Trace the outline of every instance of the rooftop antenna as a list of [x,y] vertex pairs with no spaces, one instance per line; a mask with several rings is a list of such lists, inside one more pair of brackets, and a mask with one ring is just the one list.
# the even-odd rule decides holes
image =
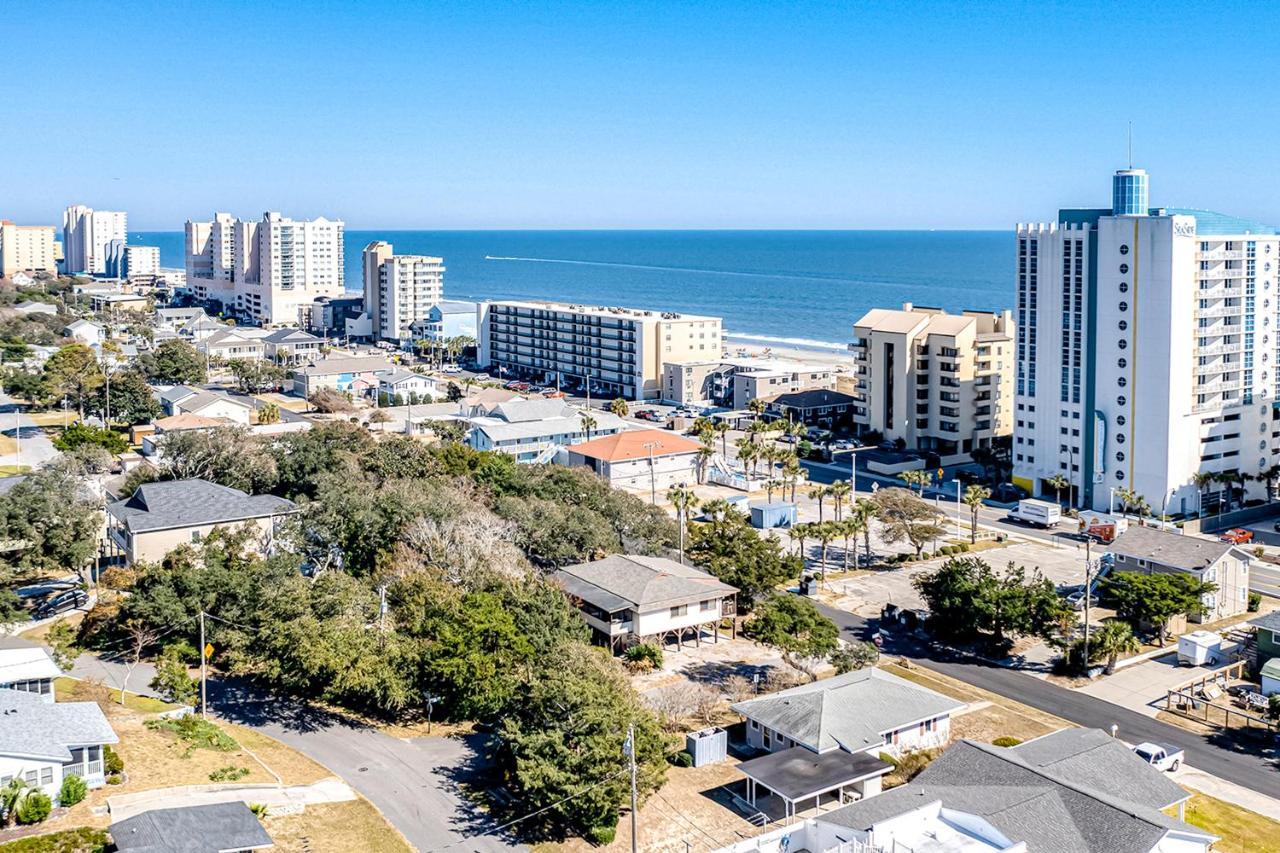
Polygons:
[[1132,162],[1133,164],[1132,153],[1132,121],[1128,121],[1128,168],[1133,169]]

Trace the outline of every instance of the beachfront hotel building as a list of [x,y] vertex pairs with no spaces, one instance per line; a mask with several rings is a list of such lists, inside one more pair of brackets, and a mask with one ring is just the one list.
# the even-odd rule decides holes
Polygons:
[[367,245],[363,251],[364,306],[372,324],[372,334],[376,339],[394,341],[402,345],[411,345],[414,338],[414,327],[420,328],[428,321],[431,308],[442,301],[445,269],[442,258],[420,255],[396,255],[390,242],[376,241]]
[[745,410],[752,399],[771,399],[780,394],[811,390],[836,390],[836,370],[833,364],[808,363],[789,359],[774,358],[727,357],[664,363],[661,398],[665,402],[703,406],[724,406],[736,410]]
[[504,379],[526,378],[541,382],[586,388],[588,383],[592,394],[637,400],[660,398],[664,367],[667,363],[719,358],[722,353],[721,318],[618,307],[598,307],[565,303],[525,301],[480,302],[477,307],[478,359]]
[[344,291],[343,243],[345,223],[336,219],[294,220],[270,211],[259,221],[240,220],[225,213],[216,213],[211,221],[187,221],[185,228],[187,285],[199,300],[218,303],[249,321],[266,325],[294,325],[303,322],[318,297],[340,297]]
[[1011,312],[965,311],[958,315],[906,303],[901,310],[872,309],[855,323],[850,349],[855,362],[853,422],[857,433],[879,432],[885,440],[903,440],[907,447],[935,452],[942,456],[971,453],[974,449],[992,446],[996,438],[1011,434],[1013,421],[1014,331]]
[[63,230],[64,271],[71,275],[84,273],[105,275],[109,243],[114,240],[127,241],[127,214],[122,211],[95,210],[83,205],[71,205],[64,211]]
[[54,226],[21,226],[7,220],[0,220],[0,278],[8,278],[20,272],[57,274]]
[[1277,384],[1277,266],[1280,262],[1280,238],[1272,226],[1204,210],[1150,207],[1146,172],[1127,168],[1114,174],[1111,208],[1060,210],[1054,223],[1018,224],[1016,235],[1017,362],[1013,480],[1036,494],[1054,494],[1046,481],[1059,473],[1069,480],[1074,504],[1101,511],[1109,508],[1113,492],[1131,488],[1157,513],[1191,515],[1217,508],[1222,484],[1198,488],[1193,479],[1201,472],[1235,471],[1252,476],[1274,464],[1274,403]]

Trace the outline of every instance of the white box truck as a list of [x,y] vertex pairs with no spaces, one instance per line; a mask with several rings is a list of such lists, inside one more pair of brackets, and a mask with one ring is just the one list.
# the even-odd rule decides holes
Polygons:
[[1009,514],[1012,519],[1041,527],[1047,528],[1056,526],[1062,518],[1061,508],[1058,504],[1034,499],[1025,499],[1020,501]]

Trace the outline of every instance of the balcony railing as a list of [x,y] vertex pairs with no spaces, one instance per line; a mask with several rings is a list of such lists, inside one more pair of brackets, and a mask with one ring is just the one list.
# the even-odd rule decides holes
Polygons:
[[1202,308],[1196,308],[1193,313],[1194,318],[1217,318],[1242,315],[1244,310],[1242,305],[1224,306],[1219,305]]

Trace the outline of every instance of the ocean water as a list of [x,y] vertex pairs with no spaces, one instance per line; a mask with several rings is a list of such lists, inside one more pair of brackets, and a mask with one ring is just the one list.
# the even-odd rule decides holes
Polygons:
[[[843,348],[851,336],[853,323],[870,307],[898,308],[905,301],[948,309],[998,310],[1012,305],[1014,250],[1009,232],[971,231],[400,231],[348,231],[345,235],[345,277],[349,291],[361,288],[361,249],[373,240],[388,240],[398,253],[435,255],[445,258],[445,297],[458,299],[523,298],[670,310],[721,316],[731,339],[817,348]],[[129,233],[129,243],[160,246],[163,266],[183,266],[183,236],[177,232]]]

